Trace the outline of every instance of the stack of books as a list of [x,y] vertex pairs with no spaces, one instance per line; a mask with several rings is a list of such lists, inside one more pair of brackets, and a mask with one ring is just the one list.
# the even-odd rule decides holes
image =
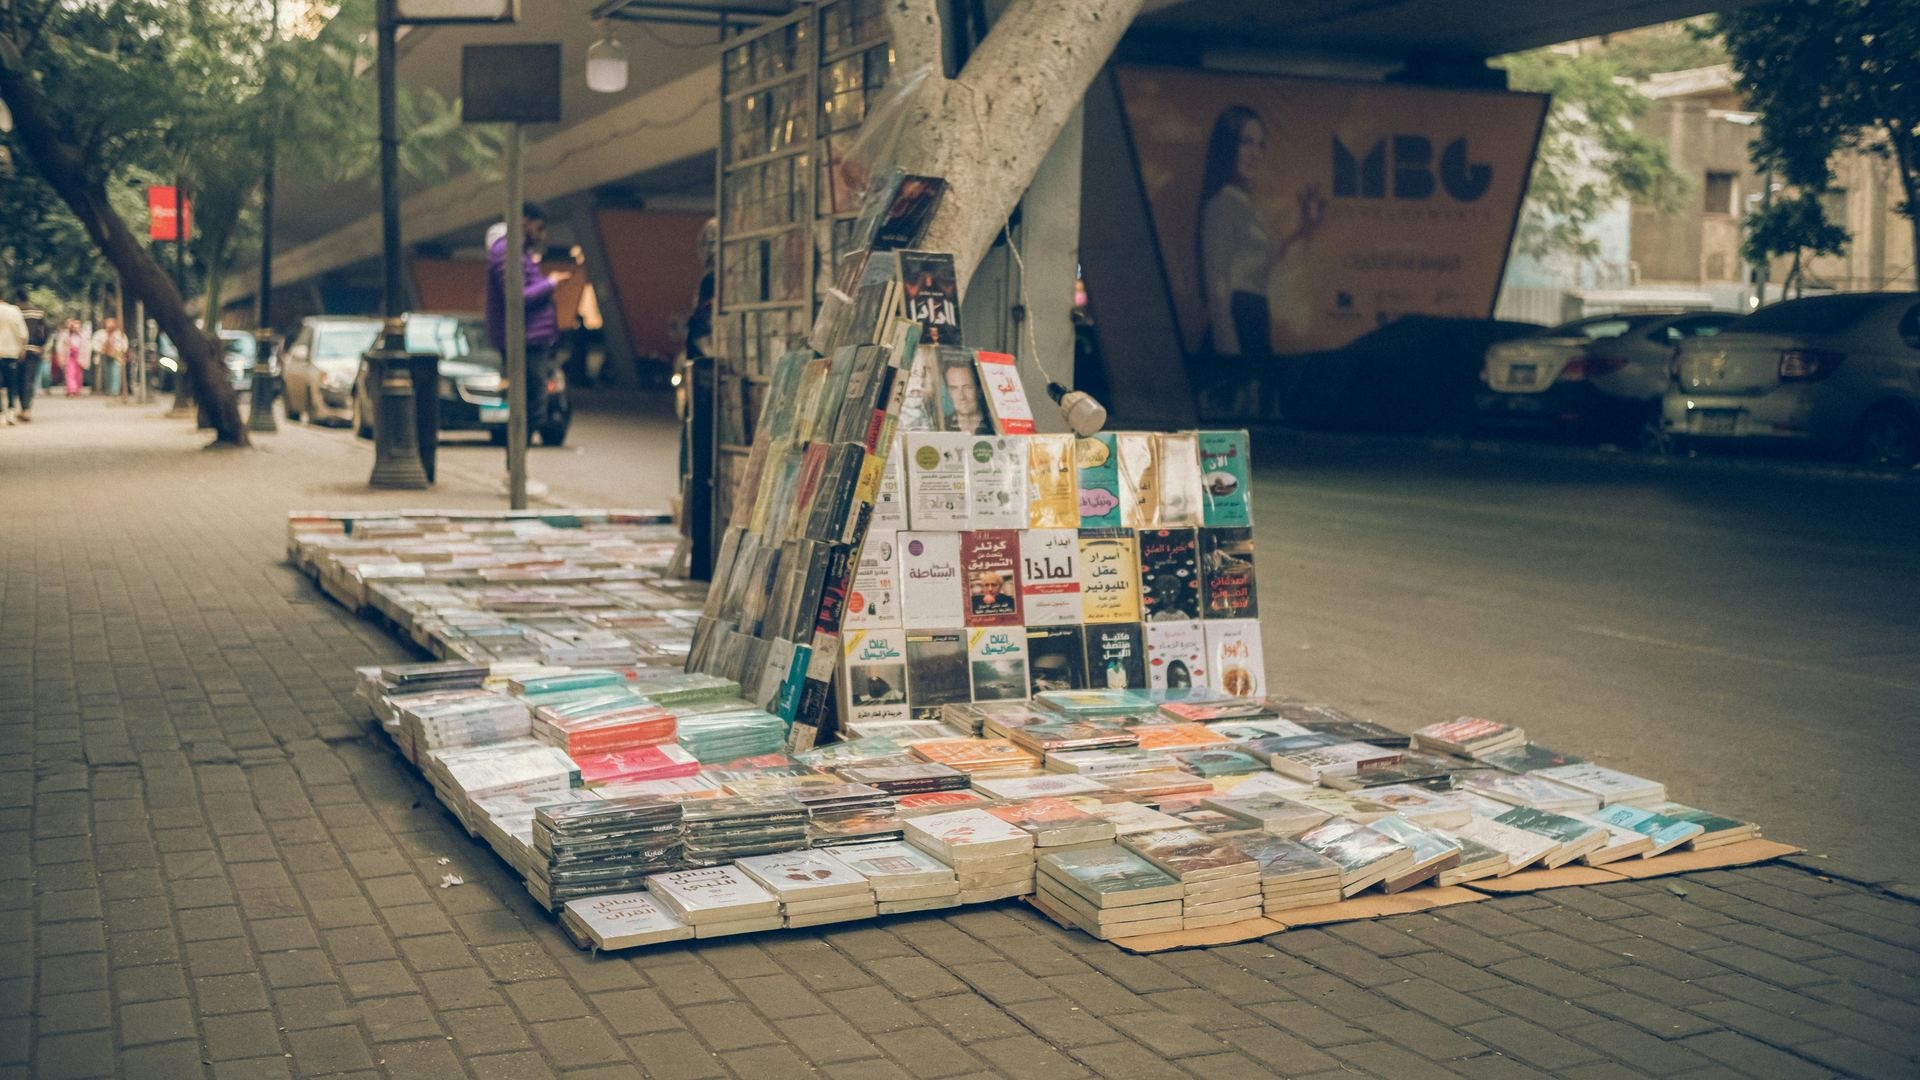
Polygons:
[[1240,750],[1228,748],[1170,750],[1170,755],[1178,762],[1181,769],[1201,777],[1210,779],[1225,776],[1258,774],[1269,770],[1265,760]]
[[551,907],[575,898],[638,888],[648,875],[679,869],[684,865],[680,824],[682,804],[650,797],[570,803],[539,807],[533,818],[533,848],[542,861],[528,878],[529,889]]
[[1408,868],[1382,882],[1383,892],[1396,893],[1426,881],[1458,866],[1462,857],[1462,844],[1439,831],[1422,828],[1397,815],[1389,815],[1370,824],[1368,828],[1402,844],[1413,854],[1413,862]]
[[1341,896],[1347,898],[1408,872],[1415,863],[1415,855],[1406,846],[1364,825],[1341,818],[1336,818],[1301,835],[1299,842],[1337,863],[1341,869]]
[[1321,782],[1336,789],[1354,791],[1397,785],[1419,784],[1446,780],[1463,766],[1457,759],[1446,759],[1422,753],[1405,752],[1392,761],[1372,761],[1359,763],[1351,774],[1339,772],[1321,775]]
[[1760,828],[1755,824],[1726,817],[1687,805],[1673,802],[1660,802],[1645,808],[1668,818],[1700,825],[1703,832],[1685,843],[1689,850],[1704,850],[1761,837]]
[[525,736],[477,746],[425,752],[423,770],[439,797],[472,833],[476,830],[473,801],[503,794],[559,794],[579,786],[580,776],[576,764],[559,749]]
[[1467,758],[1481,758],[1484,754],[1508,750],[1526,743],[1525,732],[1519,727],[1476,717],[1461,717],[1456,720],[1432,724],[1414,731],[1411,745],[1416,749],[1432,750]]
[[1333,815],[1326,810],[1311,806],[1284,795],[1271,793],[1240,794],[1236,791],[1230,794],[1203,799],[1201,805],[1269,833],[1287,837],[1294,837],[1327,821]]
[[678,742],[700,762],[723,762],[780,751],[786,744],[787,724],[780,718],[741,701],[730,707],[707,711],[675,705]]
[[1511,774],[1494,771],[1479,771],[1456,778],[1456,787],[1506,804],[1556,812],[1590,812],[1600,808],[1600,799],[1596,796],[1540,777],[1537,771],[1521,774]]
[[913,743],[910,753],[920,760],[944,765],[972,777],[1004,775],[1026,775],[1038,770],[1041,762],[1041,753],[1026,750],[1005,739],[990,739],[954,738]]
[[1336,903],[1341,899],[1341,869],[1338,864],[1295,840],[1259,831],[1239,831],[1221,834],[1259,864],[1263,912],[1269,916],[1298,908]]
[[1328,776],[1351,775],[1363,766],[1381,766],[1394,764],[1401,756],[1399,752],[1363,742],[1345,742],[1273,752],[1269,760],[1274,772],[1310,783],[1321,782]]
[[928,762],[898,765],[861,765],[838,768],[838,774],[848,782],[868,785],[896,796],[964,790],[969,787],[968,775],[946,765]]
[[683,805],[682,826],[685,862],[694,867],[708,867],[730,862],[742,857],[798,850],[808,846],[807,811],[790,795],[758,797],[729,797],[692,801]]
[[867,878],[827,852],[812,850],[742,858],[734,865],[779,899],[783,925],[792,928],[872,917],[878,913],[873,889]]
[[571,755],[614,752],[672,742],[676,734],[675,716],[662,706],[628,691],[621,690],[572,702],[543,706],[534,712],[531,732],[535,737],[564,749]]
[[1598,824],[1552,812],[1523,806],[1514,809],[1493,819],[1495,823],[1533,833],[1554,841],[1555,846],[1541,858],[1542,866],[1555,869],[1607,844],[1609,836],[1607,829]]
[[700,763],[689,753],[677,745],[668,744],[635,747],[615,752],[570,755],[578,766],[582,784],[594,788],[649,781],[693,777],[700,773]]
[[1475,816],[1466,824],[1447,831],[1464,844],[1475,843],[1501,853],[1506,862],[1493,876],[1503,877],[1535,865],[1560,846],[1557,841],[1540,834],[1502,824],[1492,818]]
[[1132,746],[1138,744],[1137,728],[1132,729],[1094,721],[1052,721],[1013,727],[1006,736],[1010,742],[1027,751],[1037,759],[1048,753]]
[[973,785],[976,790],[992,798],[1004,800],[1018,800],[1045,797],[1062,797],[1099,794],[1109,790],[1106,785],[1090,777],[1076,774],[1049,773],[1036,776],[978,778]]
[[1509,872],[1509,860],[1504,852],[1454,831],[1447,833],[1461,848],[1460,861],[1449,869],[1441,871],[1435,879],[1437,885],[1447,887],[1485,878],[1501,876]]
[[1178,770],[1180,762],[1168,753],[1133,748],[1118,748],[1051,752],[1046,755],[1044,765],[1049,772],[1075,773],[1096,778],[1112,774]]
[[1212,792],[1213,786],[1206,778],[1176,769],[1147,772],[1136,772],[1101,774],[1100,781],[1113,792],[1143,802],[1152,802],[1179,795],[1204,795]]
[[807,811],[809,842],[815,847],[857,842],[901,838],[901,826],[894,799],[885,792],[869,785],[840,782],[836,786],[796,791],[793,795]]
[[958,879],[960,903],[967,904],[1024,895],[1033,892],[1035,839],[1031,833],[982,809],[970,808],[906,819],[904,823],[905,839],[953,868]]
[[1117,838],[1143,833],[1182,828],[1186,825],[1181,819],[1139,803],[1130,801],[1107,801],[1082,797],[1076,804],[1094,816],[1102,818],[1115,826]]
[[692,939],[695,935],[693,927],[688,925],[645,892],[624,892],[590,897],[568,901],[561,910],[560,921],[576,938],[585,938],[600,950],[613,950]]
[[1263,886],[1259,864],[1231,842],[1189,827],[1122,836],[1120,843],[1178,881],[1183,885],[1181,916],[1183,929],[1195,929],[1229,924],[1260,916],[1263,910]]
[[1040,797],[985,807],[985,811],[1029,833],[1033,838],[1036,854],[1110,845],[1115,841],[1117,833],[1113,823],[1082,810],[1061,797]]
[[959,903],[959,882],[954,869],[904,841],[850,844],[833,850],[834,856],[867,879],[873,890],[879,915],[952,907]]
[[378,673],[384,692],[391,694],[409,694],[460,689],[477,689],[483,685],[488,675],[488,665],[455,660],[391,665],[380,667]]
[[778,929],[783,922],[778,899],[734,866],[718,865],[649,876],[645,882],[646,889],[666,910],[693,929],[695,938],[703,938]]
[[1532,741],[1519,746],[1497,751],[1483,753],[1478,759],[1483,764],[1512,773],[1524,773],[1539,769],[1565,765],[1585,763],[1586,759],[1575,755],[1553,750]]
[[[1474,815],[1463,799],[1452,797],[1465,793],[1439,792],[1409,784],[1383,786],[1366,789],[1364,798],[1389,807],[1395,813],[1412,823],[1423,827],[1446,829],[1463,825]],[[1491,816],[1506,812],[1507,804],[1496,803]]]
[[1044,853],[1038,858],[1035,888],[1040,904],[1096,938],[1105,939],[1182,930],[1182,905],[1186,887],[1180,881],[1129,850],[1113,843],[1080,850]]
[[1619,804],[1607,807],[1590,815],[1592,819],[1612,829],[1624,829],[1647,839],[1647,849],[1642,853],[1645,858],[1663,854],[1682,844],[1695,842],[1705,834],[1705,827],[1700,822],[1636,807]]
[[1136,737],[1137,743],[1142,749],[1167,751],[1221,747],[1227,745],[1229,739],[1203,724],[1187,722],[1136,724],[1127,729]]
[[404,736],[418,753],[452,747],[471,746],[525,736],[530,733],[531,721],[526,705],[512,696],[478,689],[433,692],[409,698],[396,709]]
[[1667,791],[1663,783],[1596,765],[1581,763],[1540,768],[1530,771],[1529,776],[1544,778],[1596,797],[1603,807],[1623,803],[1642,807],[1667,801]]

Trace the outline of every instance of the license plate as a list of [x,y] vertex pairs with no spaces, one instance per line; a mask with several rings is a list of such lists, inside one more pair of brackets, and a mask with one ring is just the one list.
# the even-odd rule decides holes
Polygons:
[[1529,386],[1535,383],[1537,370],[1537,366],[1532,364],[1511,365],[1508,370],[1508,381],[1511,385],[1522,386]]
[[1712,435],[1734,435],[1737,410],[1698,410],[1694,415],[1694,428],[1697,433]]
[[491,406],[484,405],[479,407],[479,418],[482,423],[507,423],[509,416],[509,407],[505,405]]

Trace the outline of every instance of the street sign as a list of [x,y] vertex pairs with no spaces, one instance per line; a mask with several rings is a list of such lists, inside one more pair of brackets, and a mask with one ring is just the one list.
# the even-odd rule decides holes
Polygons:
[[435,23],[497,23],[518,21],[518,0],[392,0],[393,21],[398,24]]
[[[172,242],[184,239],[192,239],[192,200],[181,201],[175,186],[152,186],[147,189],[149,216],[149,234],[151,240]],[[180,223],[184,223],[184,230],[177,228]]]
[[466,45],[462,47],[461,74],[461,108],[463,123],[551,123],[561,119],[561,45],[557,43]]

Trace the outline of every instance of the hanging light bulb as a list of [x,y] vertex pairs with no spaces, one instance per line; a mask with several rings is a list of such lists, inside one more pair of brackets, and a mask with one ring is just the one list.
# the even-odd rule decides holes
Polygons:
[[1073,432],[1080,437],[1092,436],[1103,428],[1107,419],[1107,410],[1097,399],[1083,391],[1070,390],[1057,382],[1048,382],[1047,393],[1059,408],[1063,418]]
[[629,70],[626,49],[609,31],[605,22],[600,22],[600,38],[587,49],[586,82],[590,90],[602,93],[615,93],[625,90],[628,84]]

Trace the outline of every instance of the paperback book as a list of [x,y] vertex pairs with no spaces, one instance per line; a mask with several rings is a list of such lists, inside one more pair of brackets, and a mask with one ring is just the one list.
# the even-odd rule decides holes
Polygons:
[[1029,626],[1025,630],[1027,643],[1029,678],[1029,697],[1051,691],[1083,689],[1087,684],[1085,645],[1081,626]]
[[1021,588],[1018,572],[1020,533],[1014,530],[994,529],[976,529],[961,534],[961,557],[962,577],[967,593],[964,621],[968,627],[1016,627],[1022,625]]
[[1208,619],[1253,619],[1258,617],[1258,593],[1254,543],[1251,528],[1209,527],[1200,530],[1200,559],[1203,614]]
[[1211,527],[1245,528],[1252,525],[1250,507],[1250,446],[1247,432],[1243,431],[1202,431],[1198,433],[1203,505],[1202,524]]
[[1089,624],[1084,629],[1086,656],[1086,687],[1115,690],[1143,690],[1149,686],[1146,643],[1143,625],[1136,622],[1127,623]]
[[1123,523],[1120,499],[1120,478],[1115,437],[1112,433],[1098,433],[1076,439],[1075,450],[1079,512],[1079,526],[1084,529],[1103,529],[1120,527]]
[[1024,701],[1030,694],[1026,631],[1018,626],[990,626],[967,630],[972,701]]
[[979,377],[985,393],[986,404],[996,432],[1006,436],[1035,434],[1036,429],[1033,416],[1014,356],[1004,353],[977,351],[975,357]]
[[1028,458],[1028,527],[1036,529],[1077,529],[1080,524],[1074,438],[1071,434],[1033,434],[1026,439]]
[[1079,626],[1083,617],[1079,577],[1079,535],[1075,529],[1036,529],[1021,530],[1018,534],[1018,578],[1019,608],[1028,627],[1055,626]]
[[1207,687],[1211,685],[1205,635],[1202,624],[1196,621],[1147,623],[1145,627],[1149,681],[1149,686],[1157,691],[1193,687]]
[[1149,623],[1197,620],[1201,614],[1197,532],[1189,528],[1142,530],[1137,539],[1140,563],[1141,600],[1143,620]]

